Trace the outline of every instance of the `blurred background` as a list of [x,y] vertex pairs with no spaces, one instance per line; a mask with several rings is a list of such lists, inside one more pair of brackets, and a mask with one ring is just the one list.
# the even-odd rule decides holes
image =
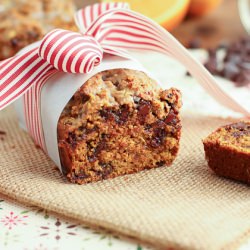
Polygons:
[[[230,0],[128,0],[132,9],[142,13],[154,19],[168,30],[179,40],[186,46],[189,46],[191,41],[191,46],[201,46],[205,48],[209,48],[217,46],[220,43],[234,41],[238,38],[246,35],[246,31],[241,22],[239,8],[239,2],[248,2],[248,0],[244,1]],[[93,0],[75,0],[78,8],[90,4],[97,2]],[[193,40],[195,40],[195,44],[192,44]],[[246,9],[247,7],[247,3],[245,3]],[[250,23],[250,15],[249,17],[249,25]]]

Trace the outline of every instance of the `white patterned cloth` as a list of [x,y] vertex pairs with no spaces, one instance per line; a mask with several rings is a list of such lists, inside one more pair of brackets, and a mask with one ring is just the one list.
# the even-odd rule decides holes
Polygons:
[[57,215],[35,206],[24,206],[0,194],[0,250],[62,250],[66,249],[83,250],[99,249],[106,250],[118,250],[145,250],[150,248],[143,246],[136,242],[128,239],[122,239],[118,236],[111,234],[110,232],[98,229],[94,230],[80,223]]

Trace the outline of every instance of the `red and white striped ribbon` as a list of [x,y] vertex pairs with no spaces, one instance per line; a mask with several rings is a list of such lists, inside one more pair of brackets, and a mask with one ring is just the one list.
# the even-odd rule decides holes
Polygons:
[[24,94],[25,110],[27,127],[36,143],[46,150],[44,141],[40,116],[40,96],[41,90],[47,79],[59,71],[71,73],[90,73],[94,67],[101,63],[103,57],[103,53],[108,53],[120,56],[128,56],[128,50],[132,49],[137,50],[156,51],[173,57],[185,65],[190,72],[199,82],[217,101],[235,111],[243,113],[245,115],[250,116],[250,112],[229,96],[221,89],[214,79],[187,51],[174,37],[160,26],[148,18],[138,13],[129,10],[127,3],[103,3],[90,6],[77,12],[75,18],[76,23],[81,33],[74,32],[58,29],[52,31],[45,36],[40,45],[25,52],[19,55],[15,56],[0,63],[0,110],[4,108],[16,99]]

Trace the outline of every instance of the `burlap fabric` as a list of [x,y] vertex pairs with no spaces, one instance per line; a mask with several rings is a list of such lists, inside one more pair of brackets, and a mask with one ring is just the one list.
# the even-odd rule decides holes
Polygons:
[[193,249],[236,249],[250,237],[250,189],[245,185],[217,177],[208,168],[205,161],[201,139],[217,127],[230,121],[217,118],[212,118],[188,115],[183,117],[183,133],[179,155],[171,168],[164,167],[114,179],[82,186],[68,183],[55,169],[55,165],[48,159],[40,149],[36,148],[28,135],[18,127],[16,117],[10,108],[0,113],[0,130],[5,131],[7,135],[1,135],[0,146],[0,192],[10,196],[22,202],[39,206],[76,219],[91,225],[102,226],[122,234],[135,237],[145,242],[153,244],[156,248]]

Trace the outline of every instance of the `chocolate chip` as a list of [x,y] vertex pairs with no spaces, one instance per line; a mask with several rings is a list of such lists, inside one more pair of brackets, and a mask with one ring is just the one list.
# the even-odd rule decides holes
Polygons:
[[152,125],[150,124],[146,124],[144,127],[145,130],[150,130],[152,127]]
[[116,119],[116,121],[118,124],[122,124],[126,122],[128,119],[130,113],[129,108],[129,106],[127,105],[123,105],[119,108],[121,109],[117,112],[116,113],[116,117],[118,117],[118,119]]
[[110,173],[111,175],[113,171],[114,173],[114,169],[112,166],[108,168],[103,172],[102,177],[104,179],[108,179],[110,175]]
[[102,75],[102,80],[105,81],[106,81],[108,77],[106,76],[108,75]]
[[79,127],[78,128],[79,131],[84,131],[85,133],[86,127],[82,125]]
[[250,135],[250,125],[246,124],[248,123],[241,122],[237,122],[239,123],[229,124],[231,125],[226,125],[225,128],[227,131],[230,131],[232,136],[236,138],[239,138],[245,135]]
[[222,69],[218,70],[218,63],[217,59],[213,50],[209,50],[209,57],[207,61],[204,65],[211,73],[215,75],[219,75],[228,79],[235,82],[236,86],[244,86],[249,85],[250,79],[250,36],[242,38],[235,42],[227,45],[225,48],[225,56],[223,62]]
[[122,124],[126,122],[130,114],[129,107],[128,105],[121,105],[119,109],[117,110],[110,108],[103,108],[103,109],[99,111],[101,117],[105,119],[107,121],[114,121],[119,124]]
[[116,82],[112,82],[114,86],[118,87],[119,85],[119,81],[114,81]]
[[99,162],[99,165],[103,168],[105,168],[111,164],[109,163],[103,162]]
[[238,65],[241,70],[243,70],[250,71],[250,62],[241,62],[243,63],[239,63]]
[[160,139],[162,142],[163,140],[166,136],[166,134],[165,127],[163,128],[158,128],[154,130],[154,135],[155,137]]
[[97,126],[93,126],[95,127],[89,129],[87,128],[85,132],[86,134],[90,134],[90,133],[98,131],[98,127]]
[[242,43],[245,44],[249,44],[250,42],[250,36],[247,36],[242,38]]
[[189,41],[189,42],[187,46],[188,48],[192,49],[196,49],[201,47],[201,40],[197,38],[192,39],[194,40]]
[[83,169],[80,169],[80,173],[76,176],[80,179],[84,179],[89,178],[89,175],[85,173]]
[[107,163],[103,162],[99,162],[99,166],[101,166],[102,170],[95,170],[96,175],[100,176],[104,179],[106,179],[113,170],[113,167],[110,162]]
[[[72,179],[72,180],[76,181],[74,180],[81,179],[79,180],[83,179],[86,179],[90,177],[89,175],[85,173],[83,169],[82,170],[81,168],[79,173],[75,173],[75,171],[71,173]],[[83,167],[84,169],[84,166]]]
[[90,96],[84,93],[81,93],[81,97],[82,101],[83,104],[87,102],[90,98]]
[[210,58],[204,65],[209,72],[213,74],[216,74],[218,71],[217,66],[218,68],[217,60],[213,58]]
[[10,40],[10,42],[13,48],[14,47],[18,47],[20,43],[20,40],[18,38],[14,38]]
[[4,131],[0,130],[0,135],[5,135],[8,134]]
[[91,156],[87,156],[89,162],[91,163],[96,161],[97,159],[98,158],[94,155],[89,155]]
[[85,136],[94,132],[98,131],[98,127],[95,125],[94,127],[90,128],[86,128],[86,126],[81,125],[78,129],[81,133],[80,137],[79,135],[77,139],[80,140],[87,137]]
[[70,145],[74,150],[76,148],[77,144],[77,137],[75,133],[74,132],[70,132],[69,131],[68,136],[67,140],[66,140],[69,145],[70,143]]
[[231,129],[229,128],[237,129],[241,131],[248,130],[250,130],[250,125],[247,124],[243,122],[237,122],[239,123],[230,124],[232,125],[227,125],[226,128],[227,128]]
[[76,141],[76,134],[73,132],[69,132],[68,135],[68,140],[71,142]]
[[176,146],[174,146],[171,150],[172,155],[176,155],[178,151],[178,147]]
[[101,140],[98,144],[96,148],[95,149],[94,154],[96,155],[100,154],[101,151],[105,149],[106,149],[107,145],[106,146],[106,141],[105,140]]
[[248,71],[243,71],[239,73],[235,79],[234,79],[237,85],[240,86],[250,85],[250,71],[246,72]]
[[106,140],[105,138],[101,140],[100,141],[95,148],[92,147],[90,143],[91,142],[87,142],[88,152],[89,156],[88,154],[88,161],[90,162],[94,162],[98,159],[98,155],[102,152],[100,151],[107,149]]
[[164,121],[159,120],[155,122],[152,124],[152,126],[154,130],[161,129],[165,129],[166,125],[164,122]]
[[137,96],[134,96],[133,99],[135,104],[138,104],[140,102],[141,98]]
[[241,56],[238,54],[232,53],[228,53],[224,58],[224,62],[230,62],[234,64],[237,64],[241,62]]
[[174,114],[173,110],[170,110],[169,114],[168,115],[164,120],[165,123],[167,124],[171,123],[169,124],[173,124],[176,125],[177,121],[176,117],[177,117],[175,113]]
[[146,116],[150,113],[151,107],[151,103],[148,101],[141,99],[138,105],[138,117],[141,124],[143,124],[145,122]]
[[237,132],[233,132],[232,135],[233,137],[238,138],[247,134],[246,131],[235,131]]
[[166,163],[166,161],[158,161],[160,162],[156,162],[156,165],[159,167],[164,166]]
[[103,139],[109,138],[109,135],[102,133],[101,136],[102,140]]
[[112,111],[112,110],[108,108],[105,108],[99,111],[101,117],[105,119],[105,120],[109,120],[113,118]]
[[172,99],[173,95],[173,93],[169,93],[167,96],[168,99]]
[[102,108],[104,109],[100,110],[100,116],[106,120],[106,121],[110,121],[115,120],[115,110],[112,110],[112,108]]
[[233,43],[228,47],[228,51],[229,53],[232,52],[240,53],[242,49],[243,46],[242,45],[241,41],[237,41]]
[[208,49],[208,54],[210,58],[212,58],[216,59],[217,57],[217,50],[215,49],[210,49],[212,48]]
[[153,135],[151,141],[150,140],[150,145],[155,148],[161,146],[167,134],[165,130],[166,125],[163,121],[159,120],[158,121],[152,124],[153,131]]
[[162,140],[160,138],[156,137],[152,139],[150,143],[151,147],[156,148],[160,146],[161,146],[162,142]]
[[221,71],[221,75],[228,79],[233,80],[235,80],[237,76],[240,72],[240,71],[236,64],[235,64],[231,62],[227,62],[226,64],[225,62],[224,69]]

